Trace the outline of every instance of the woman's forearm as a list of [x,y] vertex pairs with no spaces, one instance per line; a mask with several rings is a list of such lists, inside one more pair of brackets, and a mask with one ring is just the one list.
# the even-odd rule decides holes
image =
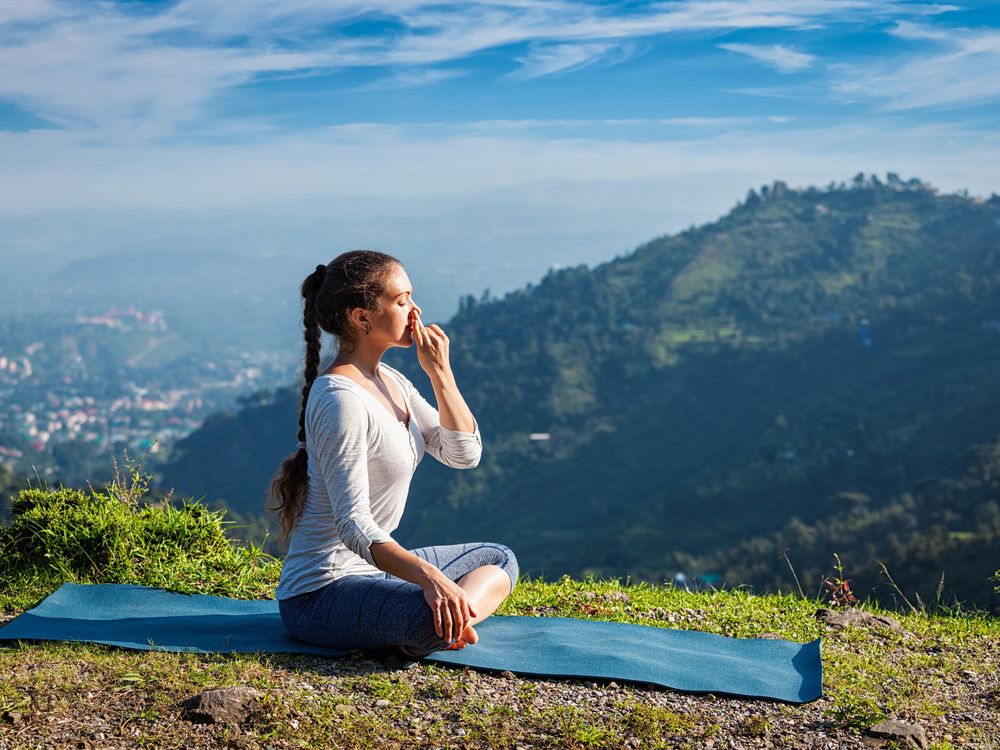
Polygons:
[[459,390],[453,374],[450,368],[444,371],[437,372],[430,378],[435,393],[441,426],[454,431],[472,433],[475,428],[475,424],[472,413],[461,394]]
[[418,584],[423,588],[432,580],[435,575],[441,575],[440,571],[430,563],[410,552],[394,541],[388,542],[373,542],[370,547],[370,553],[377,567],[382,570],[405,580]]

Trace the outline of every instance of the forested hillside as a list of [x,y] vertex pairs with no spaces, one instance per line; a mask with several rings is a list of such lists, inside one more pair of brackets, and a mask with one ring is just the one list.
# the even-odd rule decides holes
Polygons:
[[[969,485],[970,452],[997,449],[1000,409],[1000,196],[985,200],[941,194],[921,181],[857,176],[852,183],[794,191],[781,182],[749,193],[746,200],[713,224],[656,239],[602,266],[562,269],[497,301],[465,299],[458,314],[445,324],[458,383],[481,425],[486,450],[478,469],[455,473],[427,457],[414,479],[397,540],[410,546],[492,538],[512,546],[529,575],[618,575],[651,580],[716,571],[732,586],[742,577],[764,587],[796,585],[784,553],[814,586],[812,571],[830,570],[830,550],[851,550],[849,562],[868,571],[876,558],[921,584],[948,569],[942,596],[948,600],[951,583],[974,578],[981,588],[1000,558],[996,484]],[[164,485],[196,497],[224,500],[239,513],[261,513],[267,481],[294,444],[299,405],[296,387],[231,414],[219,415],[178,446],[176,461],[164,468]],[[394,349],[383,359],[404,371],[429,398],[433,393],[411,350]],[[957,495],[969,506],[948,516]],[[909,519],[892,529],[894,512]],[[952,493],[947,481],[967,483]]]

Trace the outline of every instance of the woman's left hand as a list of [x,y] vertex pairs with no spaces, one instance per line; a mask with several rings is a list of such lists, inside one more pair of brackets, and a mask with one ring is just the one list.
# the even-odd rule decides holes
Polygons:
[[417,350],[418,360],[428,376],[433,376],[450,370],[449,349],[449,339],[442,329],[435,323],[425,327],[419,317],[419,313],[414,309],[410,315],[413,337]]

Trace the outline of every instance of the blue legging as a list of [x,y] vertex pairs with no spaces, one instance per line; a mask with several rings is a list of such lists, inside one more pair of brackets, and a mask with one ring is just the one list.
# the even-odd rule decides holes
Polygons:
[[[445,649],[451,644],[436,634],[431,609],[420,586],[385,572],[378,574],[361,574],[344,576],[319,589],[279,601],[279,613],[291,636],[304,642],[344,649],[383,649],[405,644],[411,653],[420,656]],[[409,551],[434,565],[454,582],[483,565],[496,565],[504,569],[510,579],[512,592],[519,577],[518,563],[512,551],[504,545],[495,543],[469,543],[424,547]]]

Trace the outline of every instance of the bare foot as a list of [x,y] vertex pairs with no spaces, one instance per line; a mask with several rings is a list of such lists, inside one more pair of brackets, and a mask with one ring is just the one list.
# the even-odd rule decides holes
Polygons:
[[472,625],[469,625],[462,634],[448,649],[461,649],[470,644],[475,644],[479,639],[478,635]]

